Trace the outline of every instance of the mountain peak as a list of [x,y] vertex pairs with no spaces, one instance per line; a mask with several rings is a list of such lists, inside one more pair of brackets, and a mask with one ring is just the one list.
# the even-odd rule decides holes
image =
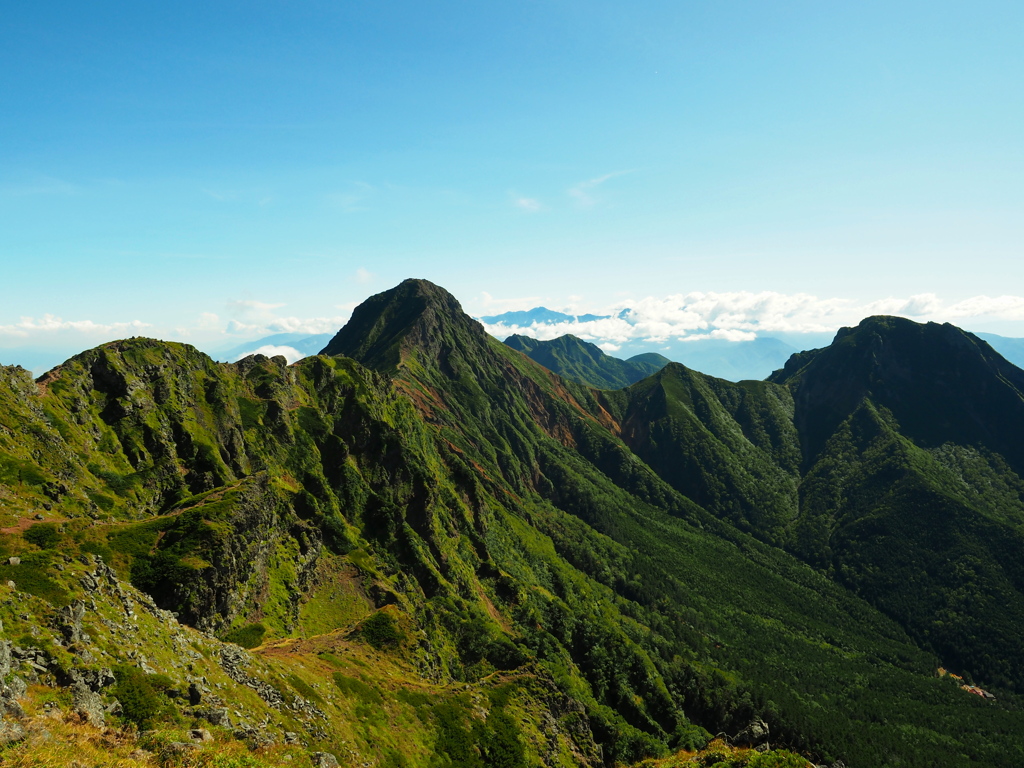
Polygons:
[[770,380],[789,385],[796,395],[797,420],[809,437],[805,448],[814,454],[839,423],[867,399],[888,410],[901,425],[905,433],[924,445],[933,446],[950,439],[965,445],[985,444],[1001,452],[1014,466],[1024,468],[1024,453],[1015,437],[1007,439],[1005,429],[993,430],[993,425],[1017,424],[1024,430],[1024,372],[1009,363],[981,339],[950,324],[919,323],[900,317],[876,316],[864,318],[856,327],[841,329],[830,346],[793,356],[784,369],[773,374]]
[[456,298],[443,288],[425,279],[407,279],[394,288],[370,297],[355,309],[349,321],[331,340],[320,354],[348,356],[371,368],[392,373],[416,350],[431,358],[442,358],[458,337],[465,341],[467,337],[484,340],[486,333],[481,325],[465,314]]

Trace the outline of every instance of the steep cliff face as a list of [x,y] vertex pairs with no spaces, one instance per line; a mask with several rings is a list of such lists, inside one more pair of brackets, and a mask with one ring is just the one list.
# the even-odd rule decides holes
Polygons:
[[169,514],[156,522],[122,528],[115,536],[151,542],[149,551],[137,554],[131,564],[132,581],[155,598],[159,607],[175,611],[186,624],[214,633],[236,626],[262,622],[290,634],[298,625],[300,601],[317,566],[323,548],[320,530],[297,517],[288,502],[294,491],[261,472],[227,487],[183,501]]

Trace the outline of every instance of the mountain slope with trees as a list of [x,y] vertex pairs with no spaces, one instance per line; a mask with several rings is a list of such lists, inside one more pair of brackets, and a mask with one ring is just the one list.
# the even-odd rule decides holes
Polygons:
[[[812,374],[810,357],[782,382],[734,385],[673,365],[623,391],[601,391],[567,380],[487,335],[446,291],[425,281],[411,280],[367,300],[321,354],[288,367],[282,358],[255,357],[220,365],[188,346],[136,338],[91,349],[34,383],[22,370],[4,369],[0,393],[0,488],[8,533],[3,537],[5,577],[30,613],[5,615],[5,631],[50,633],[58,611],[80,599],[81,585],[62,557],[102,562],[187,625],[254,649],[251,666],[273,688],[315,704],[325,715],[262,715],[314,748],[395,765],[614,765],[704,745],[715,732],[737,733],[756,717],[768,723],[773,741],[824,762],[842,758],[848,766],[1018,764],[1024,756],[1024,713],[1009,684],[989,703],[934,675],[949,649],[924,638],[910,618],[855,581],[876,560],[851,560],[842,572],[799,559],[809,462],[799,381]],[[188,687],[184,671],[146,647],[162,637],[157,626],[131,646],[46,645],[47,663],[89,670],[102,663],[132,664],[140,653],[174,686]],[[321,690],[326,682],[365,709],[337,709]],[[414,745],[398,762],[395,732]],[[164,696],[166,721],[183,707]],[[219,662],[240,680],[238,662]],[[991,498],[1010,504],[1011,489]]]
[[600,389],[618,389],[634,383],[653,374],[672,361],[655,353],[647,353],[623,360],[608,355],[596,345],[571,335],[565,335],[549,341],[542,341],[519,335],[512,335],[504,340],[504,344],[525,354],[562,377]]

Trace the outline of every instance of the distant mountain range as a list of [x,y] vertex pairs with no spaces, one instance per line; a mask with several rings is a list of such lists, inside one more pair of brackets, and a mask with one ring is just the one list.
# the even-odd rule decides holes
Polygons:
[[491,324],[502,324],[508,326],[514,326],[528,327],[534,323],[545,324],[554,324],[562,322],[587,322],[597,320],[608,319],[612,315],[597,315],[591,314],[571,315],[541,307],[537,307],[530,310],[506,312],[498,315],[480,317],[483,322]]
[[245,342],[211,353],[215,359],[232,362],[245,355],[254,353],[258,350],[267,347],[287,347],[293,349],[298,353],[297,359],[317,353],[329,341],[333,334],[322,334],[281,333],[268,336],[252,341]]

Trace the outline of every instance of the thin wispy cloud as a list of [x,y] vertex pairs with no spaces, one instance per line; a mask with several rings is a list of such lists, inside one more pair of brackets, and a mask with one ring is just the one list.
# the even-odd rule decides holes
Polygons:
[[328,204],[346,213],[352,213],[370,210],[368,201],[377,191],[373,185],[363,182],[353,182],[348,190],[327,195]]
[[609,173],[595,178],[580,182],[569,189],[568,194],[576,203],[578,207],[588,208],[594,206],[599,200],[596,194],[597,188],[612,179],[632,173],[634,171],[626,170]]
[[355,273],[355,279],[357,283],[364,284],[371,282],[374,279],[375,275],[363,267],[359,267]]
[[221,202],[230,202],[238,199],[239,195],[237,192],[231,191],[219,191],[208,189],[203,189],[204,194],[216,201]]
[[211,329],[219,327],[220,323],[220,319],[217,314],[209,312],[202,312],[200,315],[197,327],[200,329]]
[[273,310],[286,306],[282,303],[273,303],[247,299],[242,300],[234,300],[227,302],[226,306],[230,314],[245,318],[257,318],[268,317],[272,315]]
[[250,187],[252,188],[232,189],[202,188],[202,193],[207,197],[217,202],[224,203],[230,203],[239,202],[244,204],[255,205],[259,207],[266,207],[275,199],[266,187]]
[[530,213],[541,212],[544,208],[543,204],[536,198],[521,196],[515,193],[510,193],[512,204],[517,209]]
[[20,183],[0,183],[0,196],[7,197],[24,197],[50,195],[73,195],[82,191],[80,186],[58,178],[42,176]]
[[502,299],[496,299],[488,292],[482,291],[478,297],[474,299],[473,304],[481,310],[479,314],[484,315],[499,314],[507,310],[516,309],[532,308],[542,302],[542,298],[537,296]]

